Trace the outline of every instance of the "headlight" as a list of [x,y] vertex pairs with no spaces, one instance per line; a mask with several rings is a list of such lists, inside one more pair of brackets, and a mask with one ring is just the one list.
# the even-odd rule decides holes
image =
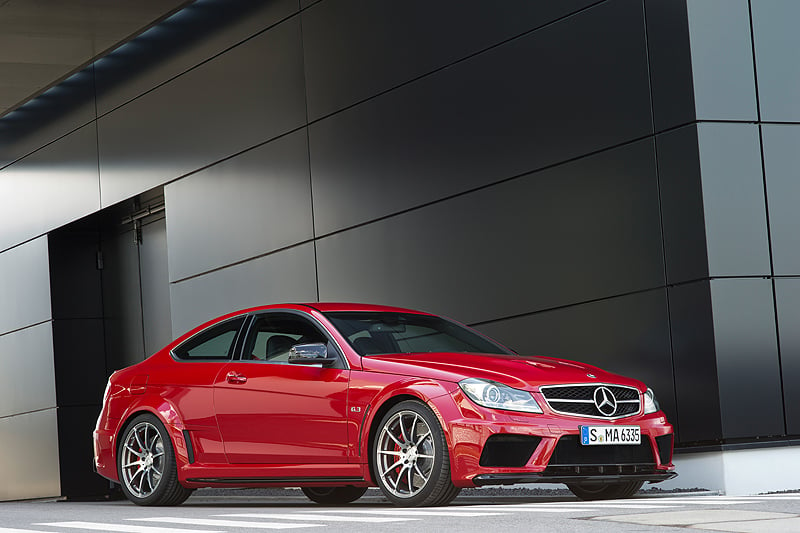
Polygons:
[[649,414],[654,413],[660,411],[660,407],[653,390],[648,388],[644,395],[644,414]]
[[484,407],[495,409],[500,409],[533,413],[542,413],[541,409],[536,402],[531,393],[513,388],[493,381],[474,378],[469,378],[459,382],[460,389],[474,402]]

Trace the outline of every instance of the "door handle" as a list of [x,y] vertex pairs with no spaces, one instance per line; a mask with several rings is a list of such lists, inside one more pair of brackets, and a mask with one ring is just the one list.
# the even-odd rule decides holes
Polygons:
[[227,383],[236,384],[241,384],[247,382],[247,376],[241,375],[234,371],[230,371],[226,376]]

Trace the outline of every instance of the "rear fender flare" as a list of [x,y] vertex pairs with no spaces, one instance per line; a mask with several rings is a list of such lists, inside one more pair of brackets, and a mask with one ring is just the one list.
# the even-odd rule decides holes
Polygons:
[[184,424],[174,404],[160,396],[155,394],[146,394],[137,398],[137,401],[133,402],[123,416],[124,421],[119,426],[119,430],[114,437],[113,450],[115,465],[119,446],[119,440],[135,417],[144,413],[149,413],[157,417],[165,427],[170,436],[178,465],[178,469],[189,462],[187,449],[183,434]]

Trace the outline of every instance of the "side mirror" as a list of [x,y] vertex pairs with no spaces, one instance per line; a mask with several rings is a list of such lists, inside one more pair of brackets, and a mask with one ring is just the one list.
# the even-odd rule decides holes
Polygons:
[[328,356],[326,345],[321,343],[315,343],[313,344],[304,344],[296,345],[291,348],[291,352],[288,358],[289,364],[311,365],[318,364],[325,366],[331,366],[338,361],[338,357],[334,356]]

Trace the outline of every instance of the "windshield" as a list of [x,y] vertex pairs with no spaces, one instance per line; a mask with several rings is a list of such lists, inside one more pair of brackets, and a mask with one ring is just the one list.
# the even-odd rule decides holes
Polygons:
[[324,314],[348,341],[355,351],[362,356],[385,354],[431,352],[463,352],[497,354],[511,354],[511,352],[487,338],[469,329],[448,320],[435,316],[404,313],[368,312],[332,312]]

